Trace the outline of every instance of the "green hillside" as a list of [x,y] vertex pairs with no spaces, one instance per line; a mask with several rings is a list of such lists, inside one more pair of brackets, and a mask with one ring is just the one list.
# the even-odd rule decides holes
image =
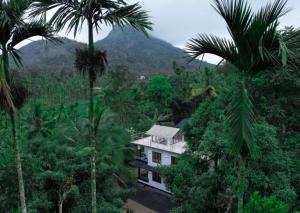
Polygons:
[[[173,62],[175,61],[179,64],[192,68],[201,65],[200,61],[187,64],[186,54],[182,49],[177,48],[166,42],[157,38],[151,36],[147,39],[143,34],[132,29],[126,28],[123,31],[118,28],[112,30],[106,38],[95,43],[96,47],[107,52],[109,63],[110,66],[119,65],[125,65],[132,71],[144,75],[150,75],[160,73],[164,73],[168,74],[173,73]],[[42,68],[46,68],[51,70],[58,69],[65,69],[69,70],[73,68],[75,48],[79,48],[84,47],[84,44],[76,41],[65,38],[61,38],[62,44],[51,43],[41,40],[32,42],[19,50],[23,59],[24,67],[33,69]],[[206,66],[211,66],[207,63],[202,63]]]

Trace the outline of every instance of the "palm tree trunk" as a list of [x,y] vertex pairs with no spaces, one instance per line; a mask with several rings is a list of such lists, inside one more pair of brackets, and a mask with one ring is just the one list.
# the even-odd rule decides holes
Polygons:
[[10,77],[9,68],[10,70],[9,65],[9,61],[8,52],[6,48],[5,49],[5,45],[2,44],[2,49],[3,47],[2,54],[4,65],[4,70],[7,83],[10,84],[10,79],[11,81]]
[[[11,106],[10,112],[10,116],[12,125],[12,137],[15,151],[16,165],[18,181],[20,198],[21,208],[21,212],[23,213],[27,213],[26,202],[23,177],[21,161],[20,154],[19,145],[16,132],[16,112],[14,108],[14,106]],[[4,70],[7,83],[10,84],[11,82],[9,70],[10,69],[9,62],[8,52],[5,46],[5,44],[2,44],[2,54],[4,65]]]
[[63,213],[63,203],[62,201],[59,205],[59,213]]
[[[97,212],[96,191],[96,147],[94,131],[94,91],[93,93],[94,81],[93,77],[90,73],[89,78],[89,94],[90,92],[89,99],[89,118],[90,122],[89,135],[89,141],[91,145],[92,150],[91,153],[91,186],[92,206],[92,213],[96,213]],[[94,52],[93,27],[92,22],[90,19],[88,22],[88,29],[89,39],[88,48],[91,56]]]
[[245,169],[246,159],[242,156],[239,157],[238,168],[238,187],[237,191],[238,203],[238,213],[243,213],[244,196],[245,188]]
[[22,172],[21,160],[20,155],[19,145],[16,133],[16,112],[13,110],[11,110],[10,114],[12,126],[12,136],[14,144],[16,161],[17,174],[18,178],[19,190],[20,195],[21,209],[22,213],[27,213],[26,204],[25,194],[23,177]]

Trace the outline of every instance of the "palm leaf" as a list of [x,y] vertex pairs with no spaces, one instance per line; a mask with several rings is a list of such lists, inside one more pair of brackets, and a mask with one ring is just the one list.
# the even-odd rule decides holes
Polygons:
[[101,0],[103,1],[95,0],[87,0],[83,1],[73,0],[41,0],[32,4],[31,17],[34,17],[44,13],[45,10],[49,10],[56,9],[55,13],[50,20],[51,25],[52,25],[59,31],[66,27],[69,34],[73,29],[75,38],[77,34],[82,28],[83,23],[90,19],[97,32],[101,29],[101,25],[104,24],[110,26],[116,25],[122,27],[126,25],[130,25],[135,28],[147,34],[147,30],[151,30],[152,23],[148,21],[149,17],[146,11],[142,10],[141,6],[137,2],[136,4],[128,5],[124,1],[116,0]]
[[146,11],[142,10],[142,7],[137,3],[135,4],[121,7],[114,11],[104,16],[103,17],[104,22],[108,25],[116,25],[122,28],[128,25],[132,26],[133,27],[138,30],[140,30],[146,35],[148,35],[147,30],[152,30],[152,26],[151,28],[152,23],[149,21],[149,17]]
[[273,3],[269,2],[266,6],[262,7],[253,17],[251,21],[248,31],[250,37],[251,35],[253,39],[257,39],[259,37],[273,24],[278,21],[279,18],[286,14],[289,10],[286,9],[287,0],[277,0]]
[[25,14],[29,6],[29,1],[27,0],[14,0],[4,1],[2,0],[0,3],[0,27],[7,26],[8,26],[12,27],[13,25],[18,24],[20,23],[22,18]]
[[19,52],[19,51],[15,49],[11,49],[10,53],[11,53],[12,58],[17,67],[19,67],[23,66],[21,57],[18,52]]
[[248,93],[247,89],[246,89],[244,81],[239,83],[239,84],[234,94],[232,95],[230,107],[228,109],[228,115],[227,122],[230,129],[233,144],[232,145],[232,149],[235,154],[239,154],[240,152],[243,156],[247,156],[250,152],[251,156],[255,154],[255,147],[253,143],[253,126],[255,122],[254,107],[251,98]]
[[54,30],[49,26],[51,25],[46,25],[38,21],[34,21],[36,22],[24,23],[20,26],[16,26],[12,33],[12,38],[10,44],[9,42],[9,47],[12,48],[13,48],[18,44],[23,41],[29,38],[36,36],[40,36],[49,40],[55,41],[54,36]]
[[192,59],[190,60],[193,60],[202,55],[207,53],[215,55],[220,57],[228,61],[233,62],[237,59],[238,53],[235,45],[232,41],[204,34],[199,34],[197,38],[195,38],[191,39],[189,43],[186,44],[187,53],[191,55]]
[[241,39],[241,34],[242,36],[244,32],[246,32],[248,28],[251,21],[252,15],[252,11],[249,5],[243,0],[214,0],[215,4],[213,7],[223,18],[227,24],[228,29],[231,35],[234,40],[239,39]]
[[95,112],[94,127],[95,136],[97,136],[97,132],[98,133],[101,121],[103,119],[104,115],[105,111],[106,113],[106,108],[102,107],[101,107],[97,104],[95,104],[99,106],[95,108]]

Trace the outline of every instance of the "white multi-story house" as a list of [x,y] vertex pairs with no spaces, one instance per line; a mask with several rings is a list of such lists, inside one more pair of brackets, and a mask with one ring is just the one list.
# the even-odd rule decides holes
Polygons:
[[155,125],[144,134],[135,139],[132,143],[136,145],[139,151],[139,155],[133,163],[138,169],[138,180],[139,182],[161,190],[168,192],[170,192],[166,187],[163,179],[159,173],[157,167],[163,165],[170,165],[176,163],[176,158],[186,150],[186,142],[184,141],[184,137],[180,129],[166,126]]

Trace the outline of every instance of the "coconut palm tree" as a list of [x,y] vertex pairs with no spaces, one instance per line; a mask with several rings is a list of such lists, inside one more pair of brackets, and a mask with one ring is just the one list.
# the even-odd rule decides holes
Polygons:
[[10,68],[9,55],[13,58],[15,63],[19,66],[22,65],[20,56],[15,48],[18,44],[25,40],[35,36],[41,36],[49,39],[53,38],[53,31],[46,25],[44,25],[37,21],[25,21],[25,16],[30,4],[30,2],[26,0],[0,0],[0,48],[2,53],[1,57],[0,80],[0,91],[1,105],[10,115],[12,126],[12,139],[13,139],[16,157],[16,162],[18,181],[21,205],[21,209],[23,213],[27,212],[26,207],[24,186],[18,140],[17,135],[16,123],[17,117],[16,115],[17,109],[21,107],[24,101],[26,93],[23,87],[17,85],[13,82],[12,73]]
[[73,30],[74,32],[74,37],[76,37],[77,33],[81,30],[83,25],[87,23],[88,31],[88,46],[86,50],[77,51],[76,66],[80,72],[88,76],[89,80],[89,117],[90,123],[89,134],[89,141],[92,147],[91,162],[91,183],[92,205],[92,212],[95,213],[97,208],[96,199],[96,149],[94,127],[94,94],[93,89],[95,80],[97,75],[102,74],[105,68],[107,61],[105,53],[94,49],[94,30],[97,34],[103,25],[110,26],[117,26],[122,28],[129,25],[143,32],[147,35],[147,30],[151,30],[151,23],[147,14],[138,3],[129,5],[123,0],[39,0],[32,4],[34,8],[32,12],[33,16],[41,14],[44,14],[44,12],[52,9],[56,9],[56,11],[50,20],[50,23],[58,30],[66,28],[68,33]]
[[282,33],[278,30],[279,22],[279,18],[286,14],[288,11],[286,7],[287,0],[276,0],[272,3],[269,3],[256,12],[253,11],[248,3],[243,0],[214,0],[214,8],[225,21],[230,35],[231,39],[220,38],[212,35],[200,34],[196,37],[190,40],[186,47],[187,51],[191,56],[193,60],[206,53],[213,54],[232,64],[236,68],[241,80],[236,89],[236,93],[232,97],[231,106],[228,110],[228,121],[231,131],[233,146],[235,152],[238,157],[238,185],[237,189],[238,205],[238,213],[243,212],[243,203],[245,188],[245,176],[244,172],[246,165],[247,158],[255,152],[252,133],[253,123],[255,122],[253,105],[247,89],[250,83],[251,77],[261,72],[269,70],[275,69],[279,66],[285,66],[294,62],[295,50],[297,45],[295,39],[299,33],[298,31],[288,36]]

